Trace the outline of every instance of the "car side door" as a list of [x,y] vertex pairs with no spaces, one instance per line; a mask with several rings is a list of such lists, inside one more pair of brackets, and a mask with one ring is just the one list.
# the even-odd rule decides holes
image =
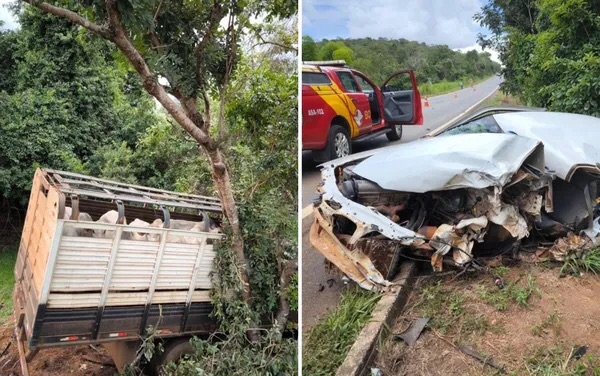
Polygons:
[[383,107],[384,117],[388,125],[423,125],[423,117],[420,92],[419,93],[415,76],[414,71],[410,70],[404,70],[395,73],[386,80],[381,87],[383,99]]
[[[354,124],[351,128],[358,127],[358,134],[363,134],[369,131],[372,126],[372,122],[368,95],[362,91],[351,71],[341,70],[335,73],[342,85],[346,96],[349,99],[350,103],[346,103],[347,107]],[[353,129],[352,134],[353,139],[356,135],[355,133]]]

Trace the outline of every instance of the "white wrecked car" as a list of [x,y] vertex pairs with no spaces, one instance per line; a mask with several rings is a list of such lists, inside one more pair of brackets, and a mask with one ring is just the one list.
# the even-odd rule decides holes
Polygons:
[[311,243],[339,270],[364,288],[371,290],[386,290],[403,256],[429,259],[434,270],[441,271],[445,263],[461,267],[478,266],[478,259],[516,253],[529,247],[534,250],[541,244],[557,242],[550,250],[555,257],[566,250],[557,244],[566,236],[578,238],[566,244],[594,244],[600,227],[600,167],[600,119],[584,115],[544,112],[534,109],[512,108],[490,108],[458,121],[426,138],[413,142],[358,154],[335,160],[322,165],[322,179],[314,205],[315,220],[310,233]]

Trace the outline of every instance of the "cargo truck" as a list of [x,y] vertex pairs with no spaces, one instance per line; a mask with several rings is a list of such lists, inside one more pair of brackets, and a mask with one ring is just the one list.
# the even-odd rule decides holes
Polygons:
[[[224,234],[212,231],[190,231],[168,228],[173,220],[209,221],[219,227],[222,217],[221,203],[217,198],[199,195],[185,194],[123,183],[67,172],[39,168],[35,174],[15,267],[14,310],[16,322],[15,330],[23,374],[28,375],[27,363],[38,351],[46,348],[101,343],[112,357],[119,372],[134,359],[142,338],[146,337],[148,328],[152,326],[154,335],[163,342],[164,352],[153,362],[150,372],[156,372],[162,364],[190,351],[189,338],[193,335],[209,335],[218,329],[218,323],[210,314],[213,309],[210,298],[212,264],[215,254],[213,246]],[[128,226],[125,218],[152,222],[160,218],[163,227]],[[118,211],[119,219],[115,224],[97,222],[101,215],[111,210]],[[146,240],[134,240],[127,234],[133,232],[149,234]],[[88,213],[94,221],[79,220],[79,213]],[[98,233],[110,234],[103,237],[72,235]],[[72,213],[71,219],[64,219],[66,209]],[[189,242],[178,242],[178,237],[185,237]]]

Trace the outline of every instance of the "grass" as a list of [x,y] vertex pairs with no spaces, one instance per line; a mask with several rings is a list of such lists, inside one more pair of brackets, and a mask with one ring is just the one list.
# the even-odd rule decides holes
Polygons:
[[[439,95],[459,90],[461,89],[460,86],[461,80],[453,81],[446,81],[445,80],[433,84],[429,83],[425,83],[418,85],[419,92],[423,96],[428,96]],[[484,81],[490,78],[491,77],[478,78],[472,80],[473,84],[474,85]],[[469,79],[462,80],[465,88],[470,87],[471,80]]]
[[600,375],[600,360],[597,356],[587,355],[580,357],[575,355],[578,346],[568,348],[563,344],[558,344],[551,347],[539,347],[532,355],[525,357],[524,370],[517,371],[519,375],[523,374],[545,376],[563,376],[570,375],[574,376],[595,375]]
[[346,355],[362,328],[368,321],[380,295],[355,287],[345,292],[339,304],[316,324],[307,334],[304,339],[303,350],[303,374],[312,375],[333,375],[342,363]]
[[536,336],[540,337],[547,333],[548,333],[548,329],[552,329],[556,335],[559,335],[561,328],[560,317],[556,311],[555,311],[542,320],[539,324],[534,325],[531,329],[531,333]]
[[[473,309],[473,299],[458,289],[445,286],[443,280],[424,286],[419,294],[419,299],[414,306],[419,315],[430,318],[429,326],[443,334],[454,334],[459,338],[467,339],[475,335],[481,335],[487,331],[500,333],[504,329],[497,325],[491,326],[486,316]],[[497,311],[503,311],[514,305],[528,309],[533,295],[540,294],[534,277],[529,273],[524,282],[515,281],[507,284],[502,290],[494,285],[490,286],[482,281],[472,283],[473,289],[483,303],[493,306]],[[495,276],[502,277],[506,275],[508,268],[500,267],[493,270]]]
[[565,274],[580,275],[585,272],[595,274],[600,274],[600,248],[595,248],[585,252],[579,256],[576,254],[568,255],[559,273],[564,276]]
[[513,303],[523,307],[529,308],[529,301],[533,294],[539,293],[534,277],[530,274],[527,275],[527,280],[524,286],[519,285],[517,282],[507,284],[504,289],[490,288],[483,285],[476,286],[476,290],[479,296],[486,304],[494,306],[496,310],[501,311],[505,310]]
[[[476,276],[466,281],[443,280],[435,282],[430,281],[421,287],[414,305],[407,310],[407,317],[430,317],[429,326],[434,335],[474,349],[486,357],[486,353],[480,351],[488,346],[495,349],[494,360],[507,368],[508,375],[535,375],[546,376],[571,375],[575,376],[592,375],[600,376],[600,354],[590,352],[584,355],[578,352],[589,339],[569,336],[562,328],[570,325],[573,318],[557,310],[546,311],[544,307],[550,307],[546,294],[542,298],[542,289],[547,287],[545,276],[536,275],[538,269],[510,270],[504,266],[490,270],[485,276]],[[393,359],[392,363],[395,368],[398,362],[404,362],[407,370],[414,373],[421,363],[438,356],[435,350],[431,350],[435,337],[429,336],[426,348],[410,351],[397,345],[380,359]],[[455,374],[457,359],[450,359],[442,368],[442,374]],[[525,319],[521,323],[532,322],[528,326],[515,328],[511,324],[512,320],[518,320],[521,313]],[[497,277],[506,278],[504,288],[500,290],[492,281]],[[499,374],[497,370],[488,369],[479,373],[465,372],[461,374]],[[505,342],[505,336],[526,337]],[[490,312],[494,308],[499,311],[509,311],[502,314]],[[586,262],[594,264],[592,255]],[[482,366],[476,363],[471,370]],[[502,347],[507,343],[514,347]]]
[[0,246],[0,324],[4,324],[12,314],[13,309],[12,298],[12,294],[14,283],[14,269],[17,253],[17,246]]
[[440,280],[436,283],[428,286],[421,291],[421,300],[414,306],[421,312],[422,316],[431,318],[429,325],[444,334],[448,333],[458,320],[465,315],[465,311],[464,307],[465,297],[459,293],[451,291],[445,288]]
[[493,97],[489,98],[482,103],[480,107],[494,106],[509,105],[513,105],[518,106],[523,105],[518,98],[511,95],[506,95],[499,91],[497,91]]

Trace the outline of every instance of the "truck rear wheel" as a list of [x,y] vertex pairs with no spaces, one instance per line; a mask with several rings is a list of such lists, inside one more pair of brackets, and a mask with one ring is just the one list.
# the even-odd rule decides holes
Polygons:
[[333,124],[330,129],[329,136],[328,152],[329,156],[329,160],[340,158],[351,154],[352,150],[351,142],[349,132],[343,127],[337,124]]
[[160,375],[163,367],[171,362],[176,362],[185,356],[185,355],[194,353],[194,349],[190,343],[190,338],[182,338],[180,339],[169,340],[164,347],[164,352],[152,359],[150,367],[151,369],[146,372],[155,375]]
[[402,125],[395,125],[394,127],[393,125],[389,132],[386,133],[386,137],[387,137],[389,141],[396,141],[401,140],[403,128],[402,130]]

